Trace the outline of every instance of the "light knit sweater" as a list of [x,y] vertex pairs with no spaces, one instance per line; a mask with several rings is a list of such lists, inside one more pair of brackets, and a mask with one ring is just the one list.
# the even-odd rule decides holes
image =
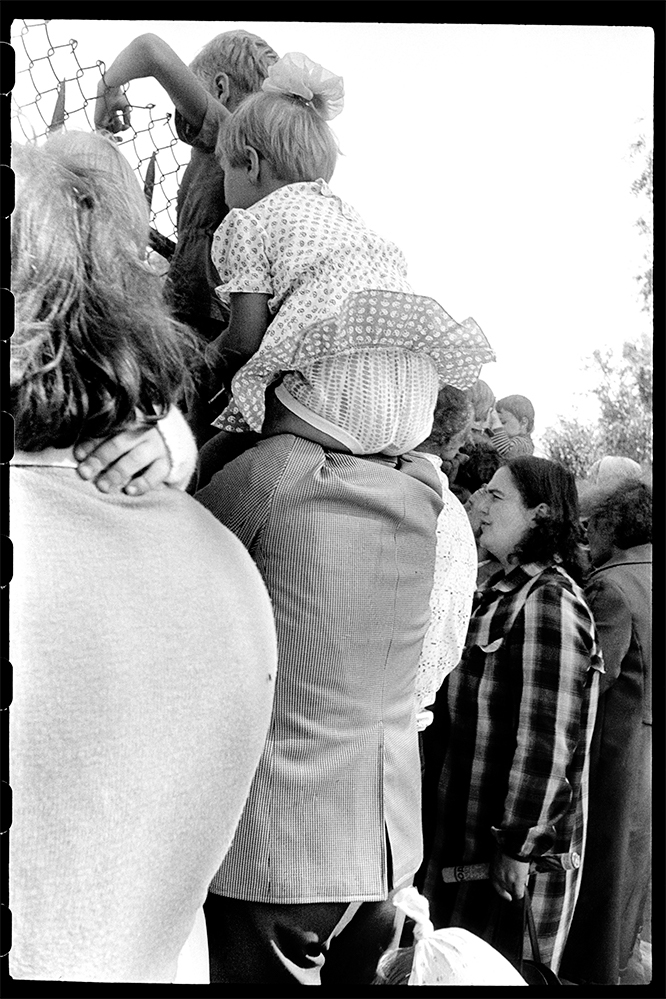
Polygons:
[[264,741],[271,711],[276,662],[275,638],[269,598],[254,564],[240,542],[191,497],[164,486],[142,497],[101,493],[69,467],[17,467],[11,471],[11,529],[16,567],[9,591],[14,697],[10,713],[10,776],[14,801],[10,864],[10,900],[13,934],[9,973],[18,979],[130,982],[171,982],[179,955],[237,825]]

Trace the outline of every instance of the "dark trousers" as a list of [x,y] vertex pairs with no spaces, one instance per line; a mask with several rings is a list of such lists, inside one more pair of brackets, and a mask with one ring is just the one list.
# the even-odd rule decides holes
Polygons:
[[434,704],[429,707],[434,716],[433,722],[423,732],[419,733],[419,746],[421,757],[423,860],[421,867],[414,877],[414,885],[422,892],[428,867],[437,821],[438,787],[448,739],[450,726],[447,707],[448,676],[437,693]]
[[207,926],[210,959],[211,983],[315,985],[340,984],[369,984],[373,980],[379,958],[392,941],[396,910],[390,901],[361,903],[349,922],[331,937],[348,910],[348,903],[270,904],[235,899],[209,893],[204,909]]

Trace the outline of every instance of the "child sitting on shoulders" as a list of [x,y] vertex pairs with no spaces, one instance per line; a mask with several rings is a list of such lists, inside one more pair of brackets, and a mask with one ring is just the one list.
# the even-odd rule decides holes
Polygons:
[[510,395],[498,401],[495,407],[495,413],[491,415],[491,429],[490,444],[506,459],[526,455],[532,455],[534,451],[534,445],[530,434],[534,427],[535,412],[532,404],[529,399],[521,395]]
[[[474,382],[482,364],[494,358],[484,335],[472,318],[458,324],[432,299],[415,295],[407,280],[406,262],[399,248],[368,229],[356,211],[333,193],[329,186],[339,148],[327,122],[343,109],[343,81],[299,53],[290,53],[270,68],[262,91],[243,101],[220,132],[217,150],[225,178],[225,198],[231,210],[214,236],[212,258],[223,282],[216,292],[231,309],[230,327],[209,348],[232,393],[227,406],[214,423],[222,432],[201,450],[201,487],[215,470],[262,434],[293,433],[330,448],[355,454],[404,454],[429,436],[438,389],[446,382],[462,389]],[[235,447],[232,434],[253,433]]]

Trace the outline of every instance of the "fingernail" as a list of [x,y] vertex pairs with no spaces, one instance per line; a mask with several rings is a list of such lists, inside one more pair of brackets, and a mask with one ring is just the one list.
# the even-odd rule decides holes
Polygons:
[[138,489],[137,487],[133,485],[129,485],[124,490],[127,495],[134,495],[138,493]]
[[92,469],[87,465],[80,465],[78,469],[79,474],[82,478],[87,479],[91,479],[94,473]]
[[97,488],[104,493],[108,493],[110,490],[110,485],[106,480],[102,480],[97,483]]

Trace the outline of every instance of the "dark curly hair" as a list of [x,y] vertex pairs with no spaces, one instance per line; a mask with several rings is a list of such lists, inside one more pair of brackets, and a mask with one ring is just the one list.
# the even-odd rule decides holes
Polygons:
[[447,383],[439,391],[435,407],[432,430],[426,442],[436,444],[438,448],[445,447],[452,439],[456,435],[469,426],[472,418],[472,408],[465,392]]
[[640,481],[624,482],[611,493],[603,495],[593,509],[589,517],[598,526],[601,522],[612,536],[614,545],[623,550],[652,542],[652,491],[648,485]]
[[507,462],[492,445],[483,441],[478,441],[465,445],[463,451],[468,457],[460,466],[456,479],[456,485],[468,489],[470,493],[474,493],[491,479],[497,469]]
[[520,563],[535,562],[546,563],[557,562],[579,583],[583,581],[586,569],[583,551],[577,492],[574,476],[562,464],[532,456],[524,456],[509,460],[506,464],[526,506],[531,509],[543,503],[548,506],[548,513],[538,517],[536,524],[527,533],[513,554]]

